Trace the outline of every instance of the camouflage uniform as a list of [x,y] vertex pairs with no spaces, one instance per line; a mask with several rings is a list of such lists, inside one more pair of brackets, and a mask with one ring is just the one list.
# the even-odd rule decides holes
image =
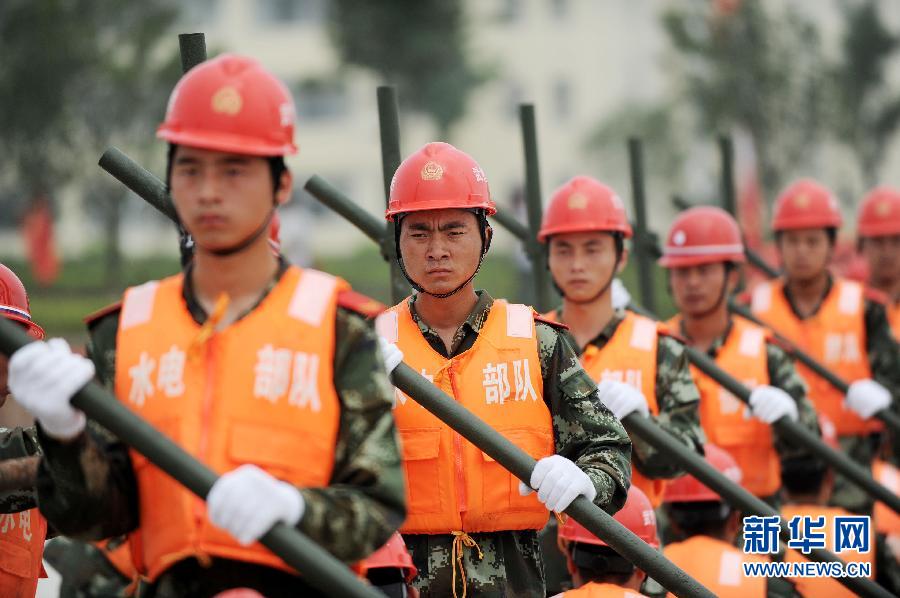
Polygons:
[[[381,546],[405,518],[404,489],[396,432],[391,411],[392,390],[377,348],[377,338],[369,322],[352,311],[339,306],[336,316],[336,341],[334,361],[334,383],[342,407],[331,484],[326,488],[300,488],[306,508],[298,529],[346,563],[358,560]],[[38,429],[45,456],[38,473],[38,495],[42,512],[61,533],[77,538],[96,540],[126,534],[138,528],[137,487],[127,446],[97,425],[90,425],[88,431],[67,444],[54,440]],[[156,597],[210,595],[236,585],[254,588],[268,597],[317,594],[296,576],[255,565],[220,559],[202,565],[191,558],[177,562],[160,576],[154,589]],[[93,322],[90,331],[89,354],[97,366],[98,379],[112,389],[114,381],[118,309]],[[197,323],[203,323],[208,317],[194,296],[188,265],[183,292],[187,308]],[[283,259],[278,273],[264,297],[288,267]]]
[[[36,428],[33,426],[25,428],[0,428],[0,461],[15,459],[41,454],[41,448],[38,442]],[[5,514],[16,513],[37,507],[35,491],[31,488],[23,488],[6,492],[0,492],[0,512]]]
[[[597,399],[596,385],[582,368],[569,344],[563,341],[558,330],[549,324],[536,321],[536,329],[545,401],[551,413],[557,453],[573,460],[590,476],[597,491],[596,504],[612,514],[623,506],[630,481],[630,445],[627,435],[619,422]],[[542,557],[536,529],[489,533],[471,533],[483,556],[479,558],[477,548],[466,548],[462,550],[468,595],[482,597],[545,597]],[[453,595],[452,535],[405,534],[404,538],[419,572],[414,582],[423,598]],[[456,356],[472,347],[489,313],[493,300],[487,292],[478,290],[478,303],[453,337],[450,356],[438,333],[421,320],[415,309],[415,296],[409,299],[410,311],[424,337],[436,352],[446,357]],[[457,589],[463,583],[457,579]]]

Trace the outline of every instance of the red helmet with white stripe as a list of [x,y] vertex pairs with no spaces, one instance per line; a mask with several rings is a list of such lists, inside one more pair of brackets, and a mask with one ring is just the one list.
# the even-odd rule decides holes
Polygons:
[[30,335],[41,340],[44,336],[44,330],[32,320],[27,293],[20,279],[8,268],[0,263],[0,316],[21,323],[27,328]]
[[730,262],[741,263],[745,262],[744,247],[740,230],[734,218],[724,210],[711,206],[699,206],[687,210],[678,216],[669,231],[662,255],[658,262],[661,266],[668,268],[677,268],[717,262]]

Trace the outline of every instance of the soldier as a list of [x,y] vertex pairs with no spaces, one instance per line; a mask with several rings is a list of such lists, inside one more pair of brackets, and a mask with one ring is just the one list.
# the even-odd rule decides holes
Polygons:
[[[398,393],[395,408],[408,484],[409,517],[401,529],[419,573],[414,583],[424,597],[471,592],[477,596],[545,596],[537,531],[548,521],[548,510],[561,512],[580,494],[612,513],[623,505],[629,483],[630,442],[619,421],[598,401],[596,385],[584,371],[556,325],[543,320],[529,307],[492,299],[486,291],[474,289],[473,280],[490,245],[492,231],[486,218],[495,211],[484,172],[470,156],[445,143],[430,143],[402,162],[392,181],[387,218],[395,222],[398,263],[416,293],[377,318],[377,330],[389,343],[391,365],[405,356],[405,361],[538,461],[528,487],[408,397]],[[538,496],[527,496],[534,487]]]
[[858,244],[860,251],[868,263],[869,277],[869,286],[885,294],[887,298],[887,313],[895,339],[900,339],[900,191],[884,186],[872,190],[863,200],[859,209],[857,225],[858,229]]
[[[683,345],[672,337],[665,326],[629,311],[614,308],[612,287],[615,275],[625,267],[627,255],[623,240],[633,235],[622,202],[612,189],[589,177],[581,176],[572,179],[553,194],[537,239],[547,244],[550,270],[563,299],[562,308],[546,315],[567,325],[566,335],[589,375],[600,384],[600,397],[619,420],[634,412],[650,417],[689,447],[699,451],[703,441],[698,412],[700,397],[692,379]],[[684,473],[679,464],[641,440],[632,437],[632,483],[643,490],[655,508],[661,504],[665,479],[676,477]]]
[[683,212],[672,225],[659,264],[669,270],[670,289],[679,314],[669,322],[672,329],[680,332],[690,345],[710,355],[721,368],[753,389],[749,409],[707,376],[692,366],[694,378],[701,395],[700,411],[701,423],[709,441],[729,452],[744,472],[743,486],[757,496],[774,502],[781,483],[779,458],[786,458],[804,451],[788,442],[769,426],[783,416],[802,423],[817,433],[816,415],[806,396],[806,388],[785,352],[773,343],[771,336],[766,330],[729,312],[726,300],[738,282],[737,266],[745,261],[744,250],[738,225],[728,213],[716,207],[696,207]]
[[391,598],[419,598],[418,593],[411,583],[418,573],[402,537],[399,533],[394,533],[385,545],[380,548],[361,563],[359,567],[361,574],[374,586],[387,596]]
[[[883,425],[871,417],[889,406],[900,387],[900,350],[892,336],[883,303],[867,293],[861,284],[833,276],[828,269],[842,218],[835,198],[825,187],[811,180],[800,180],[788,186],[776,202],[772,225],[784,269],[784,278],[759,284],[752,293],[752,311],[764,322],[851,384],[846,396],[802,365],[797,367],[810,389],[809,395],[818,410],[835,423],[842,449],[866,467],[870,467]],[[868,512],[872,506],[871,497],[840,475],[836,479],[832,504],[856,512]]]
[[[179,219],[194,241],[194,253],[183,274],[128,289],[121,304],[96,315],[90,322],[90,361],[73,354],[63,340],[29,344],[10,359],[10,385],[18,400],[37,417],[40,442],[46,451],[37,478],[41,512],[64,534],[95,540],[130,533],[139,571],[149,579],[155,596],[210,596],[233,587],[249,587],[269,597],[315,594],[302,578],[256,542],[276,521],[293,525],[342,560],[356,561],[384,543],[404,518],[403,486],[395,428],[390,410],[390,388],[371,327],[353,310],[345,282],[326,274],[289,265],[273,253],[266,237],[275,208],[289,199],[293,180],[282,158],[296,151],[293,141],[294,106],[287,88],[254,60],[226,54],[192,68],[176,86],[158,135],[169,142],[168,182]],[[138,454],[96,426],[85,427],[85,415],[68,404],[73,394],[96,374],[124,404],[212,468],[223,473],[203,503]]]

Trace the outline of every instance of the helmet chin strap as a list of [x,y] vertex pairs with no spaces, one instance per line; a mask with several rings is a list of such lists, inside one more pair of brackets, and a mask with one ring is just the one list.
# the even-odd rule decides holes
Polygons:
[[725,302],[726,300],[728,288],[728,277],[731,271],[730,263],[725,263],[725,273],[721,290],[715,304],[708,309],[691,316],[696,319],[708,317],[718,311]]

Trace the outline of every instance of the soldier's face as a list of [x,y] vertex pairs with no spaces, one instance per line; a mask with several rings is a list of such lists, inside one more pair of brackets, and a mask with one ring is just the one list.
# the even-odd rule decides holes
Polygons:
[[[598,232],[579,232],[551,236],[549,247],[549,266],[554,280],[567,298],[577,302],[593,299],[611,279],[616,271],[616,246],[614,237],[608,233]],[[618,267],[624,266],[625,256]]]
[[430,293],[439,294],[452,291],[469,278],[478,266],[482,248],[482,241],[476,216],[469,211],[458,209],[443,209],[411,213],[402,218],[399,244],[405,268],[410,277]]
[[862,254],[868,262],[869,270],[873,279],[894,282],[900,280],[900,234],[865,238],[862,243]]
[[[228,248],[244,241],[262,226],[273,207],[273,202],[284,203],[290,194],[291,173],[285,172],[278,190],[273,193],[273,183],[267,158],[226,153],[183,146],[179,146],[174,154],[171,175],[171,194],[179,217],[199,248],[213,250]],[[265,244],[267,235],[263,234],[256,241]]]
[[816,229],[803,229],[783,231],[779,236],[777,245],[787,278],[801,281],[813,279],[825,272],[831,257],[832,247],[825,229],[818,228]]
[[670,269],[670,285],[675,305],[683,315],[698,317],[711,312],[716,307],[722,296],[723,286],[728,283],[725,263],[719,262]]

